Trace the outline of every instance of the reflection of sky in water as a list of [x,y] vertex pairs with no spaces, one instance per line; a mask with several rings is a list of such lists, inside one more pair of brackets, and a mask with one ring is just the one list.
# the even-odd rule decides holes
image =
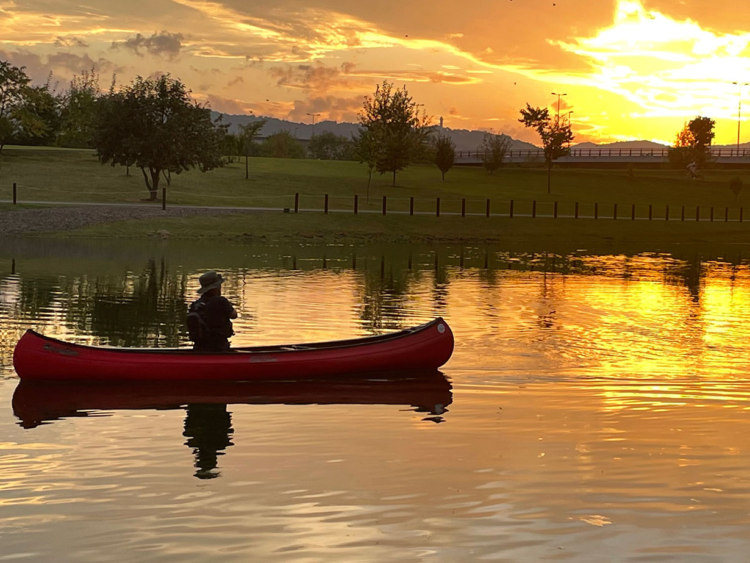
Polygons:
[[[220,269],[228,279],[224,289],[240,310],[235,345],[316,340],[382,332],[444,314],[456,336],[456,352],[443,371],[453,382],[453,400],[439,425],[407,404],[229,404],[231,434],[211,433],[217,459],[197,459],[195,426],[183,409],[92,410],[23,431],[8,408],[0,410],[0,505],[7,531],[4,553],[43,558],[58,551],[81,561],[134,548],[149,556],[215,556],[217,547],[227,558],[390,560],[536,560],[559,557],[586,561],[605,552],[618,559],[742,560],[747,550],[750,408],[750,386],[747,381],[750,334],[750,268],[721,261],[687,261],[668,256],[518,256],[451,250],[437,259],[427,252],[398,256],[330,254],[323,270],[320,256],[286,257],[287,266],[253,266],[254,257]],[[46,333],[84,342],[107,342],[114,335],[147,344],[186,343],[171,327],[193,295],[202,266],[131,262],[122,271],[23,271],[19,260],[19,274],[0,280],[3,372],[0,391],[7,406],[16,383],[8,362],[14,341],[29,322]],[[217,465],[214,479],[195,479],[197,462]]]

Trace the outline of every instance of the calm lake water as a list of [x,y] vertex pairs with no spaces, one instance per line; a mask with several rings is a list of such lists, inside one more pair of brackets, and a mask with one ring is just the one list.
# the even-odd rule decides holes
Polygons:
[[[187,245],[174,242],[133,243],[5,241],[0,258],[0,560],[101,562],[131,560],[397,561],[544,560],[597,561],[743,561],[750,547],[750,269],[739,247],[714,252],[691,249],[665,254],[627,254],[599,252],[528,253],[496,247]],[[27,327],[75,342],[130,346],[187,345],[182,321],[186,305],[194,298],[199,274],[212,268],[229,278],[224,291],[240,312],[233,344],[306,342],[386,332],[443,316],[455,332],[454,357],[433,377],[403,382],[381,380],[332,385],[259,384],[227,397],[205,391],[201,401],[187,389],[154,390],[147,398],[122,388],[116,394],[83,388],[30,391],[20,387],[12,365],[12,347]]]

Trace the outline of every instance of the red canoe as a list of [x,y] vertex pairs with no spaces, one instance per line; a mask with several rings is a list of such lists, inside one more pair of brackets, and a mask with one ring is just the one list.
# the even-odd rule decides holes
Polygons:
[[393,333],[355,339],[305,344],[246,347],[220,353],[202,353],[183,348],[160,349],[97,347],[74,344],[41,335],[29,329],[17,343],[13,358],[15,370],[22,380],[81,381],[89,382],[206,380],[233,381],[303,379],[378,372],[392,372],[436,369],[448,361],[453,351],[454,342],[451,330],[441,317],[425,324]]

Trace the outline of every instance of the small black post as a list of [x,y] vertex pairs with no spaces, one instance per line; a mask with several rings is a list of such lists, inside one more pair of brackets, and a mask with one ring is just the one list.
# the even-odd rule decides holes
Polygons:
[[298,213],[299,209],[299,193],[295,193],[294,208],[294,212],[297,213]]
[[536,218],[536,210],[537,204],[536,200],[533,200],[532,205],[532,218]]
[[577,219],[579,218],[579,204],[576,200],[575,205],[574,218]]
[[710,211],[710,221],[713,222],[714,220],[714,208],[715,207],[711,206]]
[[382,201],[382,214],[385,215],[386,215],[387,209],[387,196],[384,195]]
[[739,210],[739,222],[743,222],[743,209],[742,206]]
[[651,221],[653,216],[653,205],[649,203],[649,207],[648,220]]
[[486,217],[490,218],[490,200],[489,197],[486,201]]
[[700,206],[696,206],[696,222],[700,221]]
[[618,203],[614,203],[613,208],[613,220],[617,220]]
[[358,194],[355,194],[354,197],[354,214],[358,214]]
[[685,222],[685,205],[682,205],[681,212],[681,221]]
[[553,215],[556,220],[558,217],[558,201],[555,201],[554,204],[554,208]]
[[632,204],[631,213],[631,220],[634,221],[635,221],[636,215],[636,205],[634,204]]
[[594,207],[594,219],[598,219],[598,203],[595,202]]
[[514,200],[510,200],[509,211],[509,218],[513,218],[514,214]]
[[465,217],[466,215],[466,199],[464,198],[462,198],[462,208],[461,213],[462,217]]
[[436,216],[439,217],[440,215],[440,198],[438,197],[436,201]]
[[414,214],[414,198],[412,195],[410,198],[410,215],[413,216]]
[[13,186],[13,205],[16,205],[17,203],[17,185],[14,181]]
[[162,190],[162,210],[166,210],[166,187],[163,187]]
[[665,217],[665,221],[669,221],[670,212],[669,205],[666,205]]
[[329,199],[329,195],[327,194],[325,194],[324,199],[324,213],[326,214],[328,213]]
[[728,222],[728,215],[729,217],[728,207],[726,207],[725,210],[725,222]]

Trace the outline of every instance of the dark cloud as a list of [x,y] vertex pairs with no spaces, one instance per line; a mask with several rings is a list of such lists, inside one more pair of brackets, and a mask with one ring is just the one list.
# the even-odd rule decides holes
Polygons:
[[111,43],[113,48],[123,47],[131,50],[138,55],[142,57],[144,51],[150,54],[160,56],[166,56],[171,60],[177,57],[181,51],[183,35],[180,33],[171,33],[163,31],[159,33],[155,33],[149,37],[145,37],[139,33],[135,36],[123,41]]
[[[340,68],[326,66],[319,63],[314,65],[305,64],[282,67],[273,67],[269,69],[269,74],[277,81],[276,85],[307,90],[315,92],[325,92],[334,88],[351,88],[351,79],[343,75]],[[344,63],[348,69],[352,69],[353,65]]]
[[60,37],[60,36],[55,39],[54,45],[57,47],[80,47],[84,48],[90,46],[85,41],[77,37]]

